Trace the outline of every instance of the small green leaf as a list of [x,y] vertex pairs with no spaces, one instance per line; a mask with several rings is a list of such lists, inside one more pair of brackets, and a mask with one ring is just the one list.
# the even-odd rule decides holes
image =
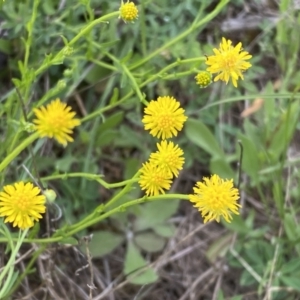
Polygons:
[[156,252],[161,251],[164,247],[166,243],[166,240],[163,238],[151,232],[144,232],[140,234],[137,234],[134,238],[134,240],[137,246],[138,246],[142,249],[149,252]]
[[163,237],[169,238],[175,235],[176,230],[176,226],[174,224],[170,223],[167,223],[163,224],[159,224],[152,227],[156,234],[157,234]]
[[187,136],[189,140],[207,152],[213,156],[211,157],[217,158],[224,157],[224,154],[219,145],[215,137],[204,123],[198,120],[192,119],[188,119],[185,126],[185,131]]
[[229,164],[225,159],[225,157],[223,158],[212,158],[210,162],[210,170],[212,174],[218,174],[221,178],[226,179],[233,179],[238,176],[234,173],[234,172]]
[[59,241],[60,244],[65,244],[74,245],[78,245],[78,240],[72,237],[68,237],[66,238],[65,238]]
[[33,228],[30,229],[28,234],[28,238],[29,240],[32,239],[36,237],[40,229],[40,223],[38,222],[36,222],[33,227]]
[[127,246],[127,250],[125,258],[124,268],[124,272],[127,277],[131,283],[139,285],[143,285],[151,283],[157,281],[158,277],[154,270],[151,268],[146,266],[149,264],[143,258],[138,250],[131,241],[129,241]]
[[141,207],[140,213],[137,217],[134,227],[135,231],[140,231],[151,228],[155,227],[155,226],[163,223],[167,220],[174,214],[176,213],[179,205],[179,201],[174,199],[175,200],[164,200],[152,202],[147,203]]
[[107,129],[111,129],[116,127],[123,121],[124,117],[124,113],[123,111],[119,111],[107,118],[105,120],[100,126],[99,124],[98,131],[96,132],[101,133]]
[[[124,237],[118,234],[108,231],[98,231],[93,233],[93,237],[88,245],[89,250],[93,258],[94,257],[101,257],[111,252],[116,248],[124,241]],[[85,253],[86,252],[85,245],[83,245],[79,248]]]
[[225,227],[229,229],[238,233],[245,234],[249,233],[249,229],[246,224],[244,219],[242,219],[240,215],[232,215],[233,218],[231,222],[230,223],[224,222],[223,223]]
[[294,258],[296,259],[291,259],[291,260],[283,264],[283,265],[280,271],[281,274],[296,274],[298,272],[299,274],[300,266],[300,258]]
[[251,178],[253,182],[257,182],[258,178],[258,173],[260,169],[261,163],[260,163],[258,154],[258,150],[255,145],[250,139],[245,136],[241,134],[239,136],[243,146],[243,155],[242,168]]
[[119,95],[119,90],[118,88],[114,88],[113,90],[113,94],[109,101],[110,106],[111,105],[115,103],[116,102],[117,102]]
[[61,37],[63,41],[65,46],[68,46],[69,42],[68,42],[67,38],[62,35],[59,36]]
[[300,291],[299,278],[299,274],[295,275],[297,276],[281,276],[280,279],[283,283],[289,287],[290,287],[298,291]]
[[213,242],[209,248],[206,253],[206,256],[211,263],[215,263],[218,258],[223,257],[225,256],[229,248],[232,241],[233,234],[231,233],[229,234],[224,235],[226,236],[221,236],[220,238]]

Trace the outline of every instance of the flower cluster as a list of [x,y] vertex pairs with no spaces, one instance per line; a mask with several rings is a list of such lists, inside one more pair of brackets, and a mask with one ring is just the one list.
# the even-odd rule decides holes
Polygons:
[[250,63],[246,61],[252,57],[247,51],[243,51],[241,42],[234,47],[232,45],[232,40],[227,40],[223,37],[219,49],[214,48],[213,51],[216,55],[208,56],[206,63],[209,67],[206,69],[211,73],[215,73],[219,74],[214,78],[214,81],[219,81],[217,80],[225,81],[227,84],[231,76],[231,78],[234,87],[237,87],[237,81],[240,77],[243,81],[243,72],[252,66]]
[[34,225],[34,221],[38,221],[42,216],[41,214],[45,212],[46,209],[45,204],[46,199],[44,195],[40,195],[41,191],[38,187],[34,187],[32,183],[24,183],[23,180],[12,185],[8,185],[4,186],[3,190],[0,194],[0,217],[6,217],[4,222],[11,222],[13,227],[18,227],[23,230],[31,227]]
[[145,115],[142,120],[145,130],[149,130],[152,136],[162,139],[161,143],[157,143],[157,151],[151,154],[149,160],[144,164],[140,170],[140,177],[139,184],[148,196],[161,194],[170,189],[173,177],[177,177],[184,163],[183,150],[171,141],[167,141],[167,139],[177,136],[178,132],[182,130],[183,125],[187,118],[184,114],[184,109],[180,107],[180,103],[172,97],[166,96],[164,97],[157,97],[159,99],[150,101],[149,105],[144,109]]
[[211,178],[204,177],[202,182],[197,182],[194,188],[194,194],[189,195],[189,200],[193,203],[195,203],[195,205],[201,213],[205,223],[211,220],[215,220],[219,223],[221,215],[227,222],[231,222],[232,217],[229,213],[239,214],[238,208],[242,206],[237,203],[237,201],[239,198],[239,193],[238,189],[233,187],[233,180],[223,180],[216,174],[211,176]]
[[58,142],[64,146],[66,146],[68,142],[72,142],[73,138],[69,135],[73,133],[73,128],[80,125],[80,120],[75,118],[74,119],[75,113],[71,111],[71,107],[68,106],[59,99],[55,99],[46,106],[47,107],[42,106],[33,110],[36,117],[33,121],[35,124],[35,128],[39,134],[40,137],[47,137],[56,139]]
[[225,81],[226,85],[231,77],[234,87],[237,87],[237,81],[240,77],[243,81],[244,78],[242,73],[251,67],[251,63],[247,62],[252,56],[246,51],[243,51],[242,47],[242,43],[238,43],[234,48],[231,40],[227,40],[223,37],[219,49],[214,48],[213,51],[216,54],[207,57],[206,63],[208,66],[206,71],[200,71],[195,77],[196,83],[202,88],[207,87],[212,81],[212,74],[217,73],[217,75],[214,79],[214,81],[219,81],[217,80]]

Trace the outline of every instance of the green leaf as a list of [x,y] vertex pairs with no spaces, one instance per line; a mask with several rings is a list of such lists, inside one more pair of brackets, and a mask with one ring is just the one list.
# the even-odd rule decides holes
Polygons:
[[40,229],[40,223],[38,222],[36,222],[33,227],[33,228],[30,229],[28,234],[28,238],[29,240],[32,239],[36,237]]
[[217,259],[225,256],[231,244],[233,235],[234,234],[230,233],[223,236],[222,236],[211,244],[209,248],[206,253],[206,256],[211,263],[215,263]]
[[226,158],[212,158],[210,162],[210,170],[212,174],[218,174],[221,178],[226,179],[233,179],[238,176],[237,175],[232,169],[228,162],[224,159]]
[[69,171],[72,164],[78,160],[74,157],[69,155],[55,161],[55,169],[63,172],[67,172]]
[[100,125],[99,124],[98,131],[96,132],[101,133],[106,130],[111,129],[116,127],[123,121],[124,117],[124,113],[123,111],[119,111],[104,120],[106,121]]
[[159,224],[152,227],[155,233],[163,237],[169,238],[174,236],[176,231],[176,226],[174,224],[170,223],[166,223],[164,224]]
[[142,285],[148,284],[157,281],[158,277],[154,270],[151,268],[146,266],[149,264],[143,258],[138,250],[130,240],[127,245],[127,250],[125,258],[124,269],[124,274],[127,275],[128,280],[133,284]]
[[242,219],[240,215],[232,215],[233,218],[231,222],[230,223],[224,222],[223,223],[225,227],[229,229],[238,233],[245,234],[249,233],[249,229],[247,225],[246,224],[244,219]]
[[78,240],[72,237],[68,237],[66,238],[65,238],[59,241],[60,244],[65,244],[74,245],[78,245]]
[[294,258],[296,259],[292,259],[288,262],[285,262],[282,267],[280,271],[281,274],[296,274],[298,272],[299,274],[300,266],[300,258]]
[[280,279],[283,283],[289,287],[290,287],[298,291],[300,291],[299,278],[299,273],[298,276],[281,276]]
[[165,239],[151,232],[144,232],[140,234],[137,234],[134,238],[134,240],[137,246],[138,246],[143,250],[147,251],[148,252],[156,252],[160,251],[164,248],[166,241]]
[[[105,79],[110,75],[112,71],[101,66],[95,65],[94,66],[85,77],[84,80],[93,85],[96,84],[100,84],[96,86],[99,88],[104,89],[105,89],[105,86],[102,85],[107,82],[103,79]],[[101,79],[105,81],[104,82],[100,82]]]
[[295,125],[298,121],[299,117],[299,112],[300,108],[299,101],[295,101],[291,106],[289,112],[287,111],[281,115],[281,119],[278,124],[278,125],[272,134],[272,140],[269,146],[270,151],[272,151],[274,156],[274,160],[277,161],[285,148],[292,138],[296,128]]
[[134,226],[135,231],[140,231],[151,228],[155,227],[155,226],[165,222],[167,220],[174,214],[176,213],[179,205],[179,200],[160,200],[162,201],[149,202],[142,206],[140,210],[140,214],[138,215],[136,220]]
[[251,178],[253,182],[257,182],[258,178],[258,171],[259,173],[261,163],[260,163],[258,154],[258,150],[255,145],[250,139],[245,136],[241,134],[238,136],[242,143],[243,149],[243,155],[242,168]]
[[118,88],[114,88],[113,90],[113,94],[109,101],[110,106],[111,105],[115,103],[115,101],[116,103],[119,97],[119,90]]
[[213,156],[211,157],[217,158],[224,157],[224,154],[219,145],[215,137],[214,136],[205,124],[198,120],[192,119],[188,119],[185,126],[185,131],[188,139],[195,144],[207,152]]
[[[295,226],[295,221],[293,215],[289,213],[285,213],[283,223],[286,234],[289,240],[289,241],[294,242],[300,237],[299,227],[297,226]],[[298,243],[295,247],[299,255],[300,255],[300,246]]]
[[132,178],[136,172],[139,168],[141,163],[140,164],[140,159],[134,158],[128,158],[123,162],[125,163],[125,167],[124,178]]
[[118,136],[119,134],[117,130],[111,129],[107,129],[109,130],[104,131],[101,133],[97,135],[97,139],[95,145],[99,147],[100,148],[102,148],[106,146],[112,145],[114,141]]
[[[89,250],[93,258],[94,257],[101,257],[112,252],[115,249],[124,241],[124,237],[118,234],[108,231],[98,231],[93,233],[93,237],[88,245]],[[86,253],[85,245],[83,245],[80,247],[83,252]]]

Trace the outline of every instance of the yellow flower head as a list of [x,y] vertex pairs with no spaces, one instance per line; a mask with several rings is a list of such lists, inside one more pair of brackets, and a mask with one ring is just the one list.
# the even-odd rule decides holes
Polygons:
[[193,188],[195,195],[189,195],[189,200],[194,203],[195,203],[194,207],[197,207],[201,213],[205,223],[208,221],[213,220],[220,221],[220,216],[223,216],[226,221],[230,223],[232,218],[230,212],[235,214],[239,214],[238,208],[241,207],[237,202],[239,198],[239,190],[233,187],[233,180],[225,180],[221,179],[218,175],[212,175],[210,179],[205,177],[203,179],[204,182],[197,182],[195,187]]
[[120,11],[120,15],[119,18],[121,18],[126,22],[133,22],[134,20],[138,18],[138,10],[135,4],[132,2],[127,1],[124,5],[123,0],[119,10]]
[[66,104],[60,101],[60,99],[56,99],[49,104],[45,107],[36,108],[33,110],[37,118],[33,121],[35,124],[35,128],[41,137],[55,138],[58,142],[64,146],[66,146],[68,142],[72,142],[73,138],[69,135],[73,133],[73,128],[79,125],[81,120],[74,118],[76,112],[72,112],[70,107]]
[[172,137],[173,136],[177,136],[177,132],[181,130],[185,121],[188,119],[184,114],[184,109],[180,108],[180,103],[173,98],[174,97],[165,96],[163,97],[158,97],[157,101],[152,100],[146,108],[144,109],[145,115],[142,121],[144,125],[145,130],[150,130],[150,134],[155,137],[156,136],[164,140]]
[[44,213],[46,209],[45,204],[46,199],[44,195],[39,195],[41,191],[38,187],[34,187],[32,183],[25,183],[21,181],[12,185],[6,185],[3,189],[4,191],[0,192],[0,217],[6,217],[4,223],[8,222],[12,223],[13,227],[17,226],[21,229],[31,228],[34,224],[34,221],[38,221],[42,217],[41,213]]
[[237,81],[239,77],[243,80],[243,76],[242,72],[246,70],[251,67],[250,63],[245,61],[253,57],[246,51],[242,51],[242,42],[238,43],[234,48],[232,45],[232,41],[222,38],[219,49],[214,48],[213,50],[215,54],[207,58],[206,63],[208,66],[207,71],[214,73],[219,73],[214,79],[214,81],[222,80],[227,84],[231,76],[233,85],[237,88]]
[[195,76],[196,82],[200,87],[201,88],[205,88],[209,85],[211,84],[212,80],[212,74],[209,72],[205,71],[201,71]]
[[182,168],[184,162],[184,158],[181,156],[184,154],[181,148],[180,148],[172,142],[168,142],[165,140],[160,143],[161,144],[157,143],[157,146],[158,150],[156,153],[152,153],[150,156],[150,162],[156,165],[164,172],[172,174],[172,176],[178,177],[179,172]]
[[145,190],[147,196],[163,194],[166,192],[164,190],[170,190],[172,176],[171,174],[166,172],[162,172],[162,171],[157,165],[150,162],[146,162],[142,167],[140,171],[141,173],[140,177],[139,184],[142,190]]

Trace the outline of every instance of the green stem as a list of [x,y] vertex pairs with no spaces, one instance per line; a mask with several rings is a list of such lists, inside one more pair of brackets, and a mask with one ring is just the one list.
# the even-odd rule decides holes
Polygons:
[[[92,28],[98,24],[106,21],[114,17],[119,15],[119,13],[120,12],[116,11],[96,19],[90,23],[85,27],[69,42],[67,46],[69,47],[73,45],[83,36],[89,32]],[[46,69],[47,69],[49,65],[47,64],[45,64],[35,71],[35,76],[39,75],[41,73]],[[52,60],[53,61],[57,60],[62,54],[65,49],[65,46],[64,48],[60,50]]]
[[7,167],[8,164],[16,157],[27,147],[39,137],[39,136],[38,132],[35,132],[26,139],[9,154],[0,164],[0,172]]
[[[140,84],[139,88],[141,88],[145,86],[149,83],[155,80],[171,69],[183,64],[187,64],[192,63],[205,61],[207,59],[204,57],[196,57],[198,58],[193,58],[182,60],[178,60],[175,62],[167,66],[160,71],[149,78],[142,83]],[[99,115],[100,115],[109,110],[113,108],[122,104],[134,94],[133,92],[130,92],[118,101],[108,105],[93,112],[81,119],[82,122],[88,121]]]
[[[182,194],[165,194],[163,195],[154,196],[148,197],[144,197],[130,201],[115,208],[94,218],[83,224],[79,221],[80,225],[79,227],[77,223],[73,225],[68,228],[68,232],[61,232],[61,230],[57,231],[52,237],[43,239],[24,239],[23,243],[38,243],[45,244],[49,243],[58,242],[77,233],[78,232],[98,222],[103,220],[112,215],[123,211],[132,206],[147,202],[162,200],[172,200],[176,199],[189,200],[189,196]],[[7,239],[0,237],[0,243],[7,242]],[[13,237],[12,240],[16,240]]]
[[164,195],[148,197],[144,197],[130,201],[115,208],[92,219],[81,225],[76,227],[75,229],[70,228],[72,229],[67,233],[67,236],[71,236],[76,233],[105,219],[116,213],[125,211],[128,208],[132,206],[146,202],[155,201],[163,199],[167,199],[171,200],[178,199],[182,199],[189,200],[188,195],[176,194],[170,194],[168,195]]
[[141,26],[140,26],[141,44],[141,49],[143,57],[146,56],[147,50],[146,32],[146,26],[145,9],[145,0],[142,0],[141,3],[141,13],[140,18],[139,16]]
[[144,97],[141,92],[138,84],[137,84],[136,80],[132,74],[124,63],[120,62],[121,61],[109,53],[108,52],[104,52],[105,55],[107,56],[117,64],[118,64],[120,68],[122,68],[125,74],[127,75],[131,82],[133,87],[141,102],[145,104],[145,100]]
[[132,183],[136,182],[138,181],[138,177],[140,173],[139,171],[130,179],[132,180],[128,180],[128,184],[116,195],[109,201],[104,205],[103,210],[107,209],[107,208],[113,204],[121,197],[127,193],[127,192],[131,187]]
[[139,87],[134,77],[129,70],[125,64],[122,64],[121,66],[124,71],[125,74],[127,75],[131,82],[135,91],[139,98],[141,103],[142,102],[145,106],[147,104],[145,99],[141,92]]
[[[0,277],[0,283],[4,282],[3,281],[3,279],[7,273],[11,268],[14,268],[14,263],[18,252],[21,246],[28,231],[28,228],[22,232],[21,230],[19,231],[19,235],[16,246],[15,247],[12,251],[11,254],[9,261],[7,262],[3,271],[1,272]],[[2,293],[6,293],[7,286],[9,283],[9,281],[6,281],[2,287],[2,285],[1,283],[0,299],[2,299]]]
[[[23,273],[19,276],[18,277],[14,285],[10,291],[10,293],[8,296],[12,295],[19,286],[23,280],[27,275],[35,262],[42,252],[46,249],[47,245],[43,245],[36,251],[35,251],[32,257],[29,262],[30,263],[26,263],[26,267]],[[26,242],[26,239],[24,239],[23,242]]]
[[127,193],[131,188],[132,184],[138,180],[139,171],[129,180],[125,180],[126,184],[121,191],[120,191],[109,201],[106,204],[102,205],[104,204],[99,205],[95,210],[94,208],[94,212],[89,215],[78,223],[77,222],[76,227],[79,227],[93,219],[95,216],[96,215],[104,211],[110,206]]
[[103,186],[108,189],[121,187],[126,185],[130,183],[133,183],[137,181],[136,179],[131,179],[119,182],[113,183],[108,183],[102,179],[103,175],[94,174],[88,173],[78,172],[76,173],[71,173],[57,174],[41,178],[42,181],[49,181],[58,179],[62,179],[64,180],[70,178],[84,178],[97,181],[98,182]]
[[143,59],[138,62],[130,67],[130,71],[142,65],[163,51],[187,36],[197,29],[201,26],[207,23],[217,15],[220,11],[229,1],[230,0],[222,0],[212,12],[208,14],[198,22],[194,24],[191,25],[188,29],[165,44],[161,47],[154,51]]

